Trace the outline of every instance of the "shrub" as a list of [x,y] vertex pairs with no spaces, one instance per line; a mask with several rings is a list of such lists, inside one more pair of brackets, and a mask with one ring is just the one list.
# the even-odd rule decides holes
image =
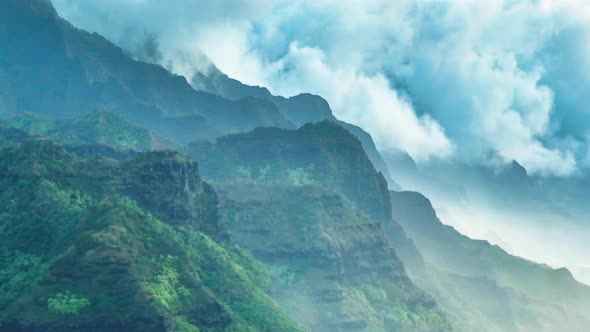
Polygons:
[[66,293],[58,293],[55,298],[48,298],[48,308],[50,312],[61,314],[78,315],[81,310],[89,306],[90,302],[86,298],[80,297],[70,293],[68,290]]
[[313,184],[314,182],[312,178],[311,172],[310,172],[304,168],[297,168],[293,169],[290,169],[286,172],[288,172],[288,180],[291,185],[297,186],[301,186]]

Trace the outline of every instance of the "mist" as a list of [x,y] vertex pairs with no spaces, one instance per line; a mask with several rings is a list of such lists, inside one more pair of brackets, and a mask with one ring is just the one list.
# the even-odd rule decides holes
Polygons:
[[[586,210],[576,208],[584,203],[584,197],[577,197],[574,193],[559,189],[554,183],[544,183],[545,179],[527,176],[518,166],[497,168],[476,167],[467,165],[455,166],[437,164],[410,169],[395,169],[396,179],[405,190],[421,192],[430,199],[441,222],[454,227],[461,233],[473,239],[482,239],[499,246],[509,254],[525,258],[532,261],[546,264],[554,268],[567,268],[578,281],[590,284],[588,269],[590,253],[590,244],[587,240],[590,235]],[[545,191],[552,191],[567,201],[567,205],[559,204]]]
[[371,133],[381,150],[399,149],[407,152],[420,163],[432,160],[467,160],[485,164],[517,161],[533,174],[566,176],[583,171],[587,164],[588,113],[584,97],[587,93],[590,70],[587,43],[590,33],[584,22],[588,18],[589,5],[582,1],[438,1],[312,1],[285,2],[249,1],[229,5],[224,2],[209,3],[197,0],[177,2],[175,6],[156,1],[91,1],[54,0],[61,15],[83,28],[103,34],[135,54],[147,37],[156,38],[162,55],[153,59],[190,79],[203,54],[225,73],[245,83],[266,86],[274,93],[288,96],[303,92],[320,94],[326,98],[339,118],[361,126]]

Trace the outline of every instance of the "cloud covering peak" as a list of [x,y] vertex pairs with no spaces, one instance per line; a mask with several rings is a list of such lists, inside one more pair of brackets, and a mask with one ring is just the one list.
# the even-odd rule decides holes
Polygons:
[[[344,0],[286,1],[223,1],[180,0],[173,3],[153,0],[53,0],[58,12],[77,26],[101,33],[132,52],[147,49],[156,61],[189,78],[202,63],[203,53],[225,73],[246,83],[267,86],[274,94],[291,95],[304,91],[319,94],[327,99],[338,117],[361,126],[371,133],[380,149],[401,149],[423,162],[433,159],[458,159],[483,163],[519,161],[531,173],[550,175],[567,175],[587,166],[590,111],[584,98],[590,94],[590,5],[581,0],[500,0],[484,1],[452,0],[348,1]],[[150,46],[151,37],[159,44],[156,52]]]

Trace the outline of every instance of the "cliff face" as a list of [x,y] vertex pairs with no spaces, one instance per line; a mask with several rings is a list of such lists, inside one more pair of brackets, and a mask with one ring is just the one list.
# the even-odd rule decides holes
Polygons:
[[121,161],[103,157],[99,146],[90,153],[91,159],[79,160],[67,152],[65,148],[47,139],[41,138],[30,140],[30,136],[17,137],[20,141],[12,140],[11,144],[18,146],[20,160],[16,160],[14,166],[10,166],[10,174],[16,174],[43,177],[69,185],[82,188],[105,195],[110,194],[121,194],[134,200],[144,209],[158,218],[171,224],[189,226],[219,240],[227,237],[226,231],[219,222],[217,195],[210,185],[202,181],[196,163],[176,151],[163,151],[140,153],[120,154],[126,157]]
[[164,151],[141,154],[132,160],[122,163],[121,168],[121,191],[138,202],[142,206],[151,211],[155,216],[172,223],[180,225],[190,225],[218,239],[225,238],[223,227],[218,223],[217,202],[217,195],[211,187],[202,181],[199,175],[196,163],[190,161],[176,152]]
[[[314,124],[306,124],[296,131],[273,128],[260,128],[248,133],[231,135],[219,138],[216,144],[207,143],[193,144],[188,150],[192,157],[199,162],[205,178],[216,183],[216,188],[222,192],[222,213],[232,235],[232,240],[252,253],[258,259],[267,264],[274,273],[273,297],[297,320],[304,322],[312,329],[323,331],[343,330],[350,331],[372,330],[381,331],[443,331],[451,328],[431,298],[415,287],[408,277],[396,253],[420,255],[399,226],[392,219],[386,180],[376,171],[358,140],[344,128],[332,122],[321,122]],[[386,238],[385,232],[396,236],[394,244]]]
[[391,215],[387,184],[382,174],[377,172],[365,153],[359,141],[345,129],[331,122],[322,122],[315,124],[307,124],[297,130],[287,130],[275,128],[260,128],[248,133],[231,135],[219,138],[215,145],[204,143],[190,145],[187,151],[195,160],[199,161],[204,174],[214,180],[223,182],[240,181],[297,185],[316,184],[341,193],[369,216],[379,221],[389,220]]
[[346,199],[334,192],[315,186],[298,187],[279,185],[230,184],[218,186],[222,199],[222,212],[232,234],[232,240],[267,265],[273,277],[272,296],[293,317],[315,331],[450,331],[450,325],[438,309],[434,300],[414,286],[407,276],[402,264],[384,235],[381,225],[358,210]]

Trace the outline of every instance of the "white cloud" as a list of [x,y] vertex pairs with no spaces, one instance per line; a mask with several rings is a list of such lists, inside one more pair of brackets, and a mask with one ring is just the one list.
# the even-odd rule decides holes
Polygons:
[[305,85],[308,91],[324,96],[330,103],[339,118],[357,124],[371,131],[380,149],[401,149],[407,151],[419,161],[433,157],[448,157],[452,152],[453,146],[440,126],[427,115],[417,117],[409,103],[390,87],[387,79],[381,74],[369,75],[355,71],[352,67],[334,68],[329,64],[323,51],[317,48],[303,47],[294,42],[289,49],[289,53],[271,66],[276,71],[272,73],[275,90],[280,93],[293,94],[297,92],[297,86]]
[[590,118],[586,97],[590,92],[590,25],[590,4],[581,0],[493,0],[489,1],[449,0],[390,1],[382,0],[354,1],[350,0],[284,1],[218,1],[185,0],[172,3],[152,0],[137,1],[129,0],[54,0],[60,13],[78,25],[102,33],[131,49],[147,30],[159,38],[165,61],[177,72],[189,75],[191,62],[178,54],[197,56],[201,50],[228,74],[246,83],[267,86],[275,93],[291,95],[300,92],[312,92],[325,96],[339,117],[362,126],[372,134],[381,149],[397,148],[405,150],[418,160],[437,158],[458,158],[488,162],[490,158],[506,161],[516,160],[533,173],[552,175],[568,175],[585,166]]

